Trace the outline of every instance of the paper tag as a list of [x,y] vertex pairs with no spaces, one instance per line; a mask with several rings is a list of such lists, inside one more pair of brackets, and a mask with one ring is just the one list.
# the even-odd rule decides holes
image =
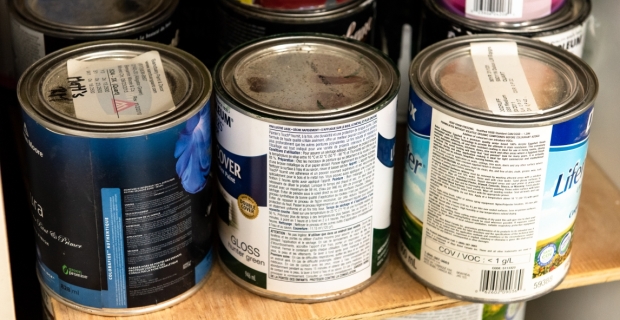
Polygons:
[[516,42],[484,42],[480,43],[470,43],[471,54],[479,81],[481,85],[488,107],[493,113],[506,115],[513,114],[517,114],[536,113],[540,112],[528,83],[519,58],[517,46]]
[[465,11],[467,15],[489,18],[521,18],[523,15],[524,0],[466,0]]
[[74,104],[77,119],[99,122],[122,122],[138,120],[150,117],[175,107],[158,51],[149,51],[134,58],[126,60],[82,61],[71,59],[67,61],[68,81]]

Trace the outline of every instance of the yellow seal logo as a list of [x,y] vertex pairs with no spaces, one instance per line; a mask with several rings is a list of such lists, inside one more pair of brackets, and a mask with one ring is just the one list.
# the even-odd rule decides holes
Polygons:
[[241,212],[246,218],[250,219],[254,219],[258,216],[259,212],[259,208],[256,202],[249,196],[245,194],[241,194],[238,198],[237,201],[238,207]]

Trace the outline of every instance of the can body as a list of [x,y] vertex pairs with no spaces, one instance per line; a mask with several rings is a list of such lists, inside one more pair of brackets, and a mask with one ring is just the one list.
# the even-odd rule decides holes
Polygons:
[[241,44],[261,37],[287,33],[306,32],[324,33],[345,36],[372,44],[374,40],[375,34],[376,5],[374,1],[365,0],[361,1],[351,1],[346,10],[339,8],[332,13],[328,10],[319,15],[314,14],[282,13],[274,10],[262,9],[235,3],[229,0],[222,0],[217,2],[218,18],[220,22],[217,43],[217,52],[222,55]]
[[[138,126],[126,123],[87,123],[72,116],[55,118],[71,100],[71,89],[79,84],[68,79],[55,80],[33,71],[25,74],[18,88],[22,105],[23,126],[22,139],[26,153],[30,210],[36,233],[38,276],[44,291],[49,295],[70,306],[87,312],[105,315],[128,315],[144,313],[167,307],[194,293],[206,279],[212,265],[210,199],[213,184],[210,172],[210,103],[203,89],[186,89],[202,83],[210,87],[210,78],[205,68],[178,50],[170,51],[163,46],[116,40],[108,43],[90,43],[60,51],[38,62],[56,72],[68,74],[62,62],[69,58],[98,54],[103,57],[113,57],[114,50],[160,50],[167,71],[147,65],[148,74],[159,77],[164,72],[177,82],[172,94],[186,97],[186,105],[178,105],[166,118],[147,118]],[[120,81],[127,91],[148,90],[140,88],[139,62],[133,62],[135,74],[120,59],[117,66],[106,67],[111,82],[99,82],[97,86],[121,91]],[[204,73],[194,72],[188,79],[174,76],[174,66],[179,70],[194,67]],[[38,81],[46,101],[41,101],[31,93],[37,93]],[[145,99],[139,98],[141,111],[147,112],[149,107]],[[120,96],[116,95],[116,107],[121,109]],[[178,62],[181,56],[192,62]],[[206,78],[196,78],[198,73]]]
[[[330,109],[327,100],[318,101],[327,94],[319,92],[317,100],[310,99],[310,104],[319,107],[291,115],[288,108],[305,107],[301,101],[270,109],[281,116],[266,115],[259,105],[243,102],[243,96],[225,90],[232,88],[225,71],[230,70],[244,74],[255,69],[252,65],[255,52],[280,48],[281,52],[273,55],[273,60],[288,59],[291,71],[285,71],[283,83],[267,83],[266,89],[302,83],[288,78],[289,73],[300,72],[319,89],[326,87],[335,92],[333,97],[354,96],[337,91],[350,84],[330,84],[342,81],[321,74],[335,68],[325,66],[325,61],[344,57],[340,65],[345,74],[358,69],[358,80],[365,76],[357,66],[347,70],[346,61],[356,61],[363,55],[379,57],[379,53],[357,42],[348,42],[336,37],[292,36],[256,42],[253,47],[241,50],[216,68],[216,79],[223,79],[221,86],[216,81],[217,113],[216,127],[219,193],[216,200],[220,241],[219,254],[224,270],[238,284],[255,293],[279,300],[299,302],[316,302],[340,298],[359,291],[377,278],[386,265],[388,251],[395,126],[397,80],[395,68],[382,58],[377,61],[383,76],[377,83],[380,89],[368,104]],[[245,57],[235,67],[235,56]],[[313,119],[312,116],[323,116],[328,112],[327,119]],[[295,89],[293,97],[306,95]],[[308,43],[312,43],[312,49],[301,51]],[[303,52],[302,59],[294,61],[294,57]],[[343,47],[355,53],[350,56],[344,51]],[[320,53],[333,54],[328,60]],[[277,104],[269,98],[270,106]]]
[[[120,28],[83,29],[78,26],[61,28],[49,26],[45,20],[29,14],[21,0],[15,0],[10,6],[10,14],[11,34],[13,41],[13,49],[16,57],[15,62],[16,73],[19,77],[30,65],[47,54],[69,46],[91,41],[111,39],[131,39],[152,41],[177,46],[178,42],[179,24],[175,15],[177,1],[167,1],[171,4],[162,11],[152,14],[158,19],[140,21],[130,26],[123,26],[124,22],[119,23]],[[82,14],[92,14],[90,11]]]
[[[567,273],[570,264],[572,243],[593,109],[592,101],[565,106],[571,113],[555,118],[532,116],[527,123],[511,119],[487,120],[482,112],[467,115],[456,107],[434,103],[427,98],[427,93],[416,84],[410,92],[402,223],[399,247],[398,251],[408,270],[425,284],[449,296],[469,301],[503,303],[530,299],[548,292],[560,283]],[[588,90],[597,91],[594,83]]]
[[442,40],[460,36],[476,34],[502,33],[523,36],[542,41],[562,48],[580,57],[583,53],[583,47],[585,43],[586,31],[590,9],[590,2],[586,0],[575,0],[567,1],[563,8],[545,18],[528,21],[522,28],[519,23],[505,23],[501,25],[495,22],[485,21],[477,21],[457,15],[446,9],[442,8],[432,0],[426,0],[424,14],[421,24],[419,38],[420,50]]

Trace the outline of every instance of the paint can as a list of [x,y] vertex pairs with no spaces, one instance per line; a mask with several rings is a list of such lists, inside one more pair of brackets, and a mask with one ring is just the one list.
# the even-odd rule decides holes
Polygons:
[[178,42],[178,23],[173,16],[180,0],[162,0],[128,1],[116,0],[99,2],[83,1],[85,2],[8,0],[9,5],[12,35],[16,60],[16,73],[20,77],[27,67],[47,54],[68,46],[90,41],[110,39],[132,39],[145,40],[169,44],[176,46]]
[[385,320],[433,320],[437,319],[446,320],[525,320],[525,312],[526,302],[506,304],[470,304],[462,306],[454,307],[438,310],[419,313],[399,317],[389,318]]
[[402,225],[398,251],[408,271],[424,284],[447,296],[467,301],[487,303],[507,303],[531,299],[547,293],[559,284],[568,272],[573,237],[594,102],[598,89],[598,82],[592,69],[575,55],[539,41],[507,35],[476,35],[445,40],[422,51],[413,61],[409,73],[411,83],[404,185]]
[[396,99],[399,88],[399,77],[394,65],[382,53],[360,42],[335,36],[304,34],[270,38],[251,43],[228,54],[220,60],[214,72],[217,109],[215,150],[218,160],[217,174],[219,185],[216,201],[220,242],[219,255],[223,269],[234,282],[251,292],[274,299],[295,302],[316,302],[336,299],[358,292],[376,279],[387,265],[395,135]]
[[325,33],[344,36],[372,44],[374,40],[375,34],[376,5],[375,0],[351,0],[335,6],[326,6],[322,8],[312,8],[290,9],[286,10],[247,5],[234,0],[218,0],[217,4],[219,27],[217,42],[217,51],[220,56],[241,44],[261,37],[287,33],[308,32]]
[[37,272],[44,294],[80,311],[109,316],[134,315],[170,307],[195,293],[206,280],[212,265],[210,202],[212,183],[210,171],[211,159],[210,100],[212,84],[211,76],[202,63],[187,53],[167,45],[136,40],[115,40],[85,43],[56,51],[32,65],[21,78],[17,90],[23,117],[23,140],[27,162],[27,188],[37,247]]
[[272,0],[235,0],[242,4],[254,6],[262,8],[277,10],[290,10],[294,11],[301,10],[313,10],[329,8],[334,8],[342,5],[353,0],[296,0],[292,1]]
[[591,8],[590,0],[568,0],[553,13],[547,16],[527,21],[488,21],[472,19],[454,11],[439,0],[424,0],[424,11],[419,34],[419,46],[420,50],[432,44],[445,39],[466,35],[496,33],[523,36],[549,43],[567,50],[580,57],[582,56]]
[[516,21],[520,22],[543,18],[559,10],[567,0],[466,0],[436,0],[437,3],[457,14],[471,19],[502,22],[509,22]]

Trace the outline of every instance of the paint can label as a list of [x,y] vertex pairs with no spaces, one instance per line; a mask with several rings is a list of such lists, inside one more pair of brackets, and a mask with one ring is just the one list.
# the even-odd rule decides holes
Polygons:
[[566,275],[569,265],[573,227],[577,212],[592,113],[592,107],[577,117],[554,125],[524,128],[506,128],[476,124],[453,117],[432,108],[421,100],[412,89],[410,98],[404,188],[404,209],[399,252],[407,267],[426,282],[449,292],[474,299],[515,300],[528,298],[545,292],[557,285]]
[[42,284],[62,297],[81,305],[96,308],[133,308],[153,305],[176,297],[193,288],[206,276],[212,266],[210,203],[212,180],[210,174],[211,156],[210,145],[211,141],[209,120],[210,108],[209,103],[187,121],[173,127],[146,135],[117,138],[91,138],[57,134],[40,125],[24,113],[23,137],[26,144],[31,211],[37,238],[38,270]]
[[291,295],[318,295],[342,291],[363,283],[379,270],[387,262],[395,132],[396,98],[378,112],[350,122],[324,126],[317,125],[297,126],[267,122],[245,115],[218,99],[216,124],[219,192],[217,203],[219,219],[218,226],[221,243],[219,250],[221,259],[230,272],[252,285],[274,292]]
[[587,26],[589,24],[590,18],[584,23],[564,32],[546,36],[533,37],[533,39],[548,43],[566,50],[574,54],[579,57],[582,57],[585,43],[586,42]]

